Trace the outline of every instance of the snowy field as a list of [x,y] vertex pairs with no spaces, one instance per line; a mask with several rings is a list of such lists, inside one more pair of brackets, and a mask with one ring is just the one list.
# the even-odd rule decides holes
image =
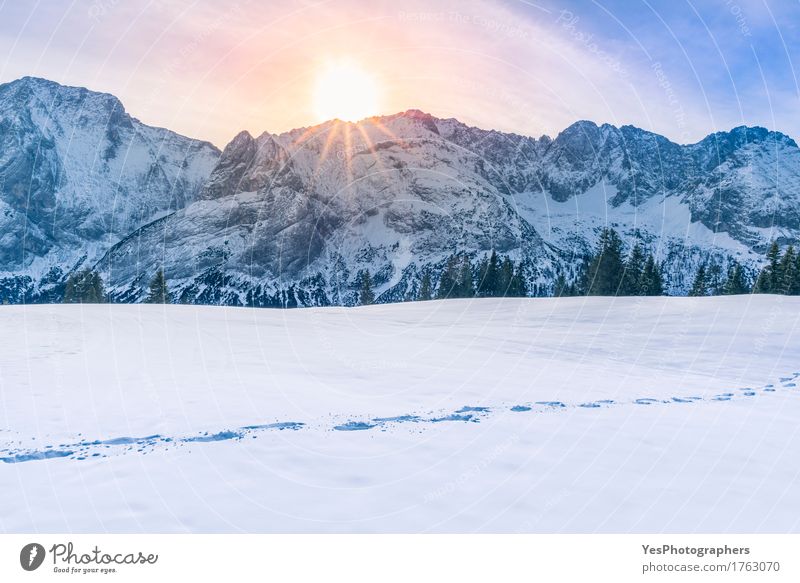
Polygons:
[[347,309],[270,310],[181,306],[0,306],[0,532],[799,532],[800,516],[800,297],[745,296],[709,298],[588,298],[512,300],[455,300]]

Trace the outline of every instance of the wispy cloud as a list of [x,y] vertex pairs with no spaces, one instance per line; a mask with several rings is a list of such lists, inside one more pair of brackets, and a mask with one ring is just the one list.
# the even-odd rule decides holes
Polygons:
[[315,123],[312,87],[324,60],[343,56],[358,61],[380,81],[382,112],[391,113],[412,107],[486,127],[534,135],[553,134],[578,119],[640,126],[684,142],[698,140],[709,132],[742,124],[760,124],[799,136],[798,95],[794,64],[799,44],[797,24],[800,11],[795,5],[747,0],[721,0],[712,7],[680,1],[661,2],[495,1],[393,1],[262,2],[235,0],[224,5],[209,0],[149,1],[88,0],[84,2],[4,3],[0,8],[0,75],[3,82],[29,73],[113,93],[140,119],[223,144],[240,129],[278,131]]

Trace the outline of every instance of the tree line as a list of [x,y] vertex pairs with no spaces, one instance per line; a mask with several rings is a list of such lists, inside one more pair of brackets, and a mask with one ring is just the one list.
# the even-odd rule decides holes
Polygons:
[[[63,299],[63,303],[70,303],[93,304],[106,303],[108,299],[102,279],[99,273],[90,269],[85,269],[69,275],[65,283]],[[147,295],[145,299],[145,303],[170,303],[170,296],[163,270],[159,269],[150,282]]]
[[793,245],[789,245],[782,255],[778,246],[775,241],[767,252],[767,263],[757,277],[754,287],[754,293],[768,293],[790,295],[800,295],[800,256],[795,250]]
[[656,261],[654,255],[646,252],[640,243],[636,242],[629,253],[625,253],[624,244],[618,233],[613,228],[607,228],[602,231],[595,250],[585,257],[574,281],[568,282],[564,274],[560,272],[556,278],[553,291],[554,297],[584,295],[605,296],[614,295],[637,296],[656,296],[664,294],[664,284],[661,264]]
[[[441,270],[437,275],[429,266],[422,271],[418,290],[407,299],[411,301],[423,301],[435,299],[469,298],[480,297],[526,297],[528,293],[525,261],[516,262],[507,256],[501,257],[494,250],[489,255],[474,264],[467,254],[463,253],[450,256]],[[368,270],[361,270],[357,276],[358,288],[358,304],[363,305],[373,304],[375,300],[372,279]]]
[[[602,231],[595,250],[584,258],[576,276],[569,282],[562,271],[557,274],[552,290],[552,296],[594,295],[598,296],[619,295],[657,296],[665,294],[662,266],[638,241],[626,254],[624,242],[614,229],[607,228]],[[438,273],[429,266],[422,271],[418,286],[407,299],[414,301],[455,298],[496,297],[526,297],[530,295],[551,295],[543,288],[528,289],[527,261],[517,261],[493,252],[474,263],[466,253],[450,256]],[[741,264],[732,260],[724,272],[720,264],[704,262],[697,267],[688,296],[727,295],[758,293],[800,295],[800,254],[790,244],[783,253],[775,241],[766,254],[767,263],[754,278]],[[108,299],[100,274],[89,268],[69,275],[64,286],[63,303],[106,303]],[[159,268],[149,283],[145,303],[173,303],[163,270]],[[369,305],[376,301],[372,277],[367,269],[357,273],[356,302],[361,305]]]
[[738,262],[732,262],[723,278],[719,265],[702,263],[696,271],[689,294],[690,296],[727,295],[750,293],[790,295],[800,295],[800,256],[790,244],[782,254],[778,243],[773,241],[766,255],[767,263],[754,278],[748,275],[743,267]]

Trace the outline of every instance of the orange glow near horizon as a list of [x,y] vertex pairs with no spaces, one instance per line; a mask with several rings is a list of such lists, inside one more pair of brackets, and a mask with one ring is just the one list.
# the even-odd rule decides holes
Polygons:
[[[579,119],[638,126],[687,144],[715,131],[740,125],[760,125],[793,131],[796,91],[765,92],[761,86],[711,100],[696,73],[664,59],[664,74],[670,76],[670,92],[652,66],[657,60],[626,34],[601,41],[602,32],[591,27],[588,4],[582,21],[565,19],[565,12],[521,1],[464,0],[460,2],[340,0],[336,2],[244,2],[225,7],[211,0],[184,2],[98,2],[88,11],[81,2],[1,3],[0,47],[6,57],[0,71],[0,83],[31,75],[117,96],[130,114],[149,125],[168,128],[188,137],[207,140],[222,148],[242,130],[279,134],[337,118],[346,122],[417,109],[441,118],[455,118],[469,125],[530,136],[555,135]],[[715,64],[712,71],[720,71],[732,59]],[[680,98],[681,116],[674,114],[676,96]],[[607,21],[606,33],[621,24]],[[596,18],[606,19],[611,14],[600,10]],[[789,70],[781,78],[794,79]]]
[[317,76],[313,97],[315,113],[319,121],[335,119],[352,122],[380,114],[378,94],[378,89],[375,79],[355,63],[350,61],[341,60],[326,64]]

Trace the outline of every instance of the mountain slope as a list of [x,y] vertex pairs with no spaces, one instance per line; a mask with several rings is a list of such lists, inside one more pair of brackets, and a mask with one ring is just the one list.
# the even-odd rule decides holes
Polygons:
[[402,300],[413,294],[424,268],[440,269],[449,255],[462,251],[474,257],[494,250],[527,262],[529,283],[550,287],[557,271],[572,273],[602,227],[612,225],[629,238],[638,237],[664,261],[668,287],[674,293],[684,293],[699,262],[712,258],[723,266],[732,258],[756,267],[769,240],[795,241],[800,233],[796,217],[800,207],[800,151],[789,137],[759,128],[737,128],[685,147],[638,128],[577,122],[552,139],[546,136],[538,139],[468,127],[453,119],[442,120],[415,110],[396,115],[369,119],[356,124],[335,121],[278,135],[241,133],[226,148],[197,202],[132,234],[109,252],[100,264],[121,299],[138,299],[151,274],[162,265],[182,301],[241,303],[353,304],[359,270],[370,270],[382,301]]
[[663,263],[668,292],[685,293],[699,262],[713,261],[723,269],[733,258],[755,270],[770,240],[784,244],[800,240],[800,148],[787,136],[761,128],[742,127],[711,135],[696,144],[682,145],[635,127],[577,122],[554,137],[535,138],[470,127],[454,119],[438,119],[417,110],[350,123],[334,121],[277,135],[240,133],[221,153],[209,144],[145,125],[128,115],[116,97],[27,77],[0,87],[0,301],[56,301],[67,274],[83,266],[97,266],[117,301],[139,301],[155,271],[163,266],[175,297],[188,302],[264,305],[354,304],[359,271],[368,270],[381,302],[413,298],[427,269],[436,277],[450,256],[462,252],[475,259],[494,250],[524,263],[528,284],[547,294],[559,272],[572,277],[604,226],[614,226],[629,243],[639,240]]
[[92,264],[114,243],[140,226],[192,202],[217,161],[219,152],[213,145],[184,137],[167,130],[147,126],[128,115],[116,97],[39,79],[26,77],[0,86],[0,233],[0,273],[30,276],[36,280],[53,268],[58,272],[65,272],[82,264]]

